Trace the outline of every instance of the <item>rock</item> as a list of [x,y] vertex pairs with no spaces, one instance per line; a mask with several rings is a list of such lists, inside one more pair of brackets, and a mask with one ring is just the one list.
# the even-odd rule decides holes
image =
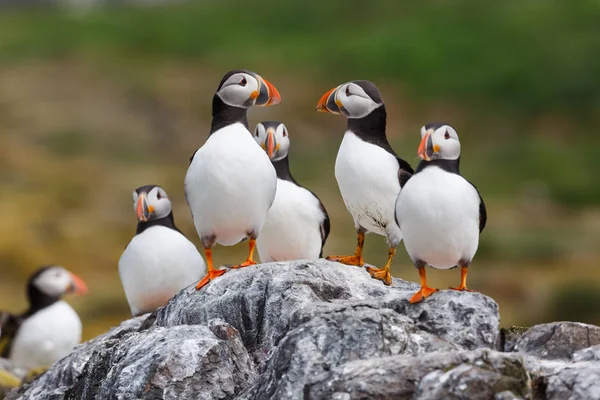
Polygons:
[[481,294],[446,290],[436,293],[425,301],[414,306],[407,301],[420,288],[417,284],[395,279],[393,287],[386,287],[382,282],[372,279],[365,270],[322,260],[312,262],[269,263],[256,267],[230,271],[199,292],[192,287],[185,289],[172,299],[167,306],[157,312],[156,325],[165,327],[183,324],[201,324],[213,318],[221,318],[238,329],[246,346],[257,360],[263,360],[268,351],[286,334],[293,316],[301,310],[306,316],[316,312],[329,302],[352,301],[362,301],[370,307],[391,309],[412,319],[419,328],[448,341],[454,342],[463,348],[494,347],[499,327],[498,306],[492,299]]
[[577,362],[586,361],[600,361],[600,344],[595,346],[590,347],[577,351],[573,356],[573,361]]
[[333,368],[350,361],[363,360],[401,354],[408,354],[414,356],[435,351],[450,351],[459,349],[460,347],[419,329],[412,320],[389,309],[378,308],[376,304],[370,306],[360,302],[345,304],[335,304],[323,305],[319,310],[308,313],[299,312],[291,323],[292,328],[278,344],[265,371],[261,375],[259,382],[244,398],[251,399],[277,399],[294,398],[295,394],[302,393],[305,387]]
[[465,352],[438,352],[417,357],[405,355],[371,359],[364,361],[352,361],[333,369],[328,373],[321,376],[320,380],[305,388],[304,393],[305,398],[314,399],[328,399],[332,398],[349,399],[408,399],[413,398],[422,400],[431,399],[493,399],[496,394],[504,396],[507,391],[524,398],[530,395],[527,374],[520,356],[485,349]]
[[[319,260],[314,262],[271,263],[228,272],[198,292],[191,286],[181,291],[163,308],[152,314],[129,320],[95,339],[76,347],[73,353],[58,362],[45,374],[9,394],[10,399],[282,399],[377,399],[400,398],[429,399],[596,399],[599,379],[598,346],[598,327],[574,323],[536,325],[521,335],[499,337],[498,307],[492,299],[481,294],[443,290],[414,306],[407,301],[419,286],[396,278],[390,288],[371,278],[364,269]],[[494,347],[516,352],[497,352]]]
[[518,339],[513,349],[518,352],[535,356],[542,359],[554,359],[571,360],[573,354],[577,351],[591,346],[600,344],[600,327],[574,322],[554,322],[556,323],[543,324],[532,327]]
[[514,348],[518,340],[529,328],[522,327],[513,325],[509,328],[501,328],[500,333],[497,340],[497,345],[496,347],[499,351],[510,352],[514,351]]
[[19,368],[14,367],[10,361],[6,359],[0,358],[0,400],[5,398],[6,395],[14,388],[19,386],[22,382],[26,375],[26,370]]

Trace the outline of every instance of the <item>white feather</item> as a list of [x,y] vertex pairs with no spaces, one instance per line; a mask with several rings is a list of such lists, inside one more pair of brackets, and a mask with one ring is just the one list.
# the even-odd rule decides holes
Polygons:
[[49,367],[57,361],[68,355],[81,340],[82,326],[80,319],[74,310],[65,301],[59,301],[27,317],[19,329],[12,345],[10,358],[16,366],[24,368]]
[[359,225],[371,232],[388,237],[388,243],[395,248],[402,239],[402,234],[394,219],[394,205],[400,191],[400,187],[398,175],[399,163],[394,156],[379,146],[363,141],[350,131],[346,131],[339,149],[335,166],[335,174],[343,200],[357,227]]
[[397,200],[396,207],[397,217],[403,233],[406,250],[413,261],[422,260],[434,268],[447,269],[456,266],[460,260],[472,260],[477,250],[479,238],[479,197],[475,188],[460,175],[447,172],[437,167],[428,167],[417,174],[413,175],[404,187]]
[[217,243],[228,246],[236,244],[248,236],[250,232],[259,232],[263,225],[268,211],[275,197],[277,181],[276,172],[267,155],[254,140],[250,132],[240,122],[225,127],[213,133],[202,147],[196,152],[186,174],[185,183],[186,197],[192,213],[196,229],[200,237],[215,235]]
[[172,229],[161,226],[153,226],[136,235],[127,246],[119,261],[119,274],[133,316],[153,311],[157,308],[165,305],[174,295],[187,286],[200,280],[206,272],[205,262],[195,246],[182,234]]
[[311,192],[288,181],[278,179],[276,196],[273,204],[269,211],[264,225],[257,240],[257,248],[262,262],[281,261],[304,259],[318,259],[321,251],[322,243],[320,226],[326,217],[321,209],[319,201]]

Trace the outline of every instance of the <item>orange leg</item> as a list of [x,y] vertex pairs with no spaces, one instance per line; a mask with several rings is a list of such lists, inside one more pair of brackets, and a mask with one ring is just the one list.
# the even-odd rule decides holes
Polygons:
[[365,234],[359,230],[357,238],[357,245],[355,250],[355,254],[350,256],[330,256],[326,257],[327,260],[339,262],[343,264],[357,266],[361,267],[364,265],[364,261],[362,255],[363,248],[364,244],[364,240]]
[[250,239],[249,242],[249,252],[248,257],[246,261],[240,264],[232,266],[231,268],[233,269],[237,269],[246,267],[257,264],[253,259],[253,255],[256,245],[256,239]]
[[410,302],[412,304],[420,302],[426,298],[430,296],[438,290],[438,289],[428,287],[426,281],[426,274],[425,267],[423,266],[418,268],[421,281],[421,289],[411,297]]
[[370,275],[375,279],[381,280],[385,284],[389,286],[392,284],[390,269],[392,261],[396,253],[396,248],[389,248],[388,259],[386,263],[383,268],[379,269],[380,268],[368,267],[366,268]]
[[215,270],[213,265],[212,254],[212,249],[208,248],[204,248],[207,265],[207,274],[196,286],[197,291],[210,282],[212,280],[224,274],[227,270]]
[[468,289],[466,283],[468,271],[468,267],[466,266],[462,266],[461,269],[461,282],[459,287],[452,287],[449,289],[461,291],[473,292],[473,290]]

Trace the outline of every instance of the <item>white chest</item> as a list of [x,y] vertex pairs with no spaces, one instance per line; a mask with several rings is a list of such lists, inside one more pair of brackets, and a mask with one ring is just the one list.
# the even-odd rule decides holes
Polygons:
[[380,234],[385,234],[386,228],[390,225],[396,225],[394,219],[394,204],[400,190],[400,186],[398,177],[399,165],[397,159],[391,154],[379,146],[363,141],[351,132],[346,132],[338,152],[335,167],[335,174],[341,194],[348,210],[356,223],[370,231]]
[[129,244],[119,260],[119,272],[122,284],[133,315],[151,311],[166,304],[168,300],[182,289],[199,280],[206,272],[205,262],[195,246],[185,236],[174,230],[160,226],[154,226],[135,236]]
[[240,241],[251,231],[259,231],[275,195],[277,181],[275,170],[266,154],[253,139],[249,131],[241,124],[234,124],[212,134],[203,147],[198,150],[189,167],[185,180],[186,196],[192,212],[196,228],[200,236],[215,235],[219,244],[232,245]]
[[458,264],[459,260],[463,259],[471,260],[477,249],[479,237],[479,197],[474,187],[467,181],[459,175],[447,172],[437,167],[428,167],[411,178],[401,192],[396,205],[398,220],[403,233],[406,249],[413,260],[418,259],[426,262],[432,266],[440,268],[450,268]]
[[82,327],[80,319],[74,310],[65,301],[59,301],[37,312],[24,321],[15,337],[11,351],[11,360],[17,365],[24,368],[31,368],[40,366],[48,367],[71,352],[74,346],[78,344],[81,340]]
[[264,225],[257,240],[257,246],[260,258],[264,262],[303,259],[317,259],[320,255],[322,243],[320,226],[325,217],[317,198],[309,191],[285,180],[278,179],[277,193],[273,204],[269,211]]

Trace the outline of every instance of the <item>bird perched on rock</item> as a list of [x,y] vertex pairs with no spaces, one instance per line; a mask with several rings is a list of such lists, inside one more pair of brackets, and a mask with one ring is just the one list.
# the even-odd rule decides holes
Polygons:
[[348,120],[346,130],[336,158],[335,174],[341,194],[348,211],[353,218],[358,238],[355,254],[350,256],[331,256],[327,259],[350,265],[361,266],[365,263],[362,256],[365,233],[372,232],[386,237],[390,248],[387,261],[383,268],[367,268],[372,277],[383,281],[387,285],[391,284],[390,267],[398,245],[402,238],[402,233],[394,218],[394,205],[402,184],[413,172],[411,166],[397,155],[391,147],[386,136],[386,109],[379,91],[375,85],[369,81],[359,80],[342,84],[324,94],[317,105],[317,111],[344,115]]
[[485,226],[487,217],[485,205],[476,187],[460,175],[459,169],[460,153],[460,142],[456,130],[448,124],[442,123],[426,124],[421,130],[422,139],[417,153],[422,160],[415,173],[404,186],[396,202],[396,216],[404,236],[405,247],[414,264],[418,269],[421,280],[421,290],[411,298],[410,303],[419,302],[438,290],[427,286],[425,268],[426,264],[439,269],[449,269],[457,266],[461,266],[461,284],[455,290],[468,291],[466,283],[468,269],[478,248],[479,236]]
[[257,241],[257,247],[261,261],[265,262],[304,259],[317,259],[322,256],[322,250],[330,230],[330,221],[324,206],[316,195],[299,184],[293,177],[290,171],[288,154],[290,143],[289,134],[285,125],[278,121],[263,121],[257,125],[254,134],[255,139],[266,152],[275,168],[277,175],[277,189],[275,199],[270,209]]
[[276,172],[267,155],[256,142],[249,130],[247,119],[247,109],[254,106],[267,106],[278,104],[281,99],[277,89],[269,82],[253,72],[245,70],[233,70],[224,75],[213,97],[212,112],[213,118],[209,136],[205,144],[192,156],[185,180],[185,191],[196,229],[204,247],[209,272],[197,285],[197,290],[226,271],[214,269],[212,258],[212,248],[216,242],[227,247],[249,238],[249,252],[246,261],[231,268],[240,268],[256,264],[253,260],[253,254],[258,236],[275,196],[277,181]]
[[21,315],[14,315],[7,312],[0,312],[0,322],[2,335],[0,337],[0,356],[10,359],[17,366],[23,368],[31,368],[48,367],[71,352],[74,346],[81,342],[82,325],[78,314],[61,298],[67,294],[87,294],[87,287],[82,279],[60,266],[53,265],[39,268],[29,279],[26,288],[29,304],[29,309]]
[[133,203],[138,222],[136,233],[127,246],[119,261],[119,274],[133,316],[151,312],[164,305],[183,288],[198,281],[206,272],[205,262],[196,248],[175,225],[171,203],[164,189],[156,185],[146,185],[133,190]]

